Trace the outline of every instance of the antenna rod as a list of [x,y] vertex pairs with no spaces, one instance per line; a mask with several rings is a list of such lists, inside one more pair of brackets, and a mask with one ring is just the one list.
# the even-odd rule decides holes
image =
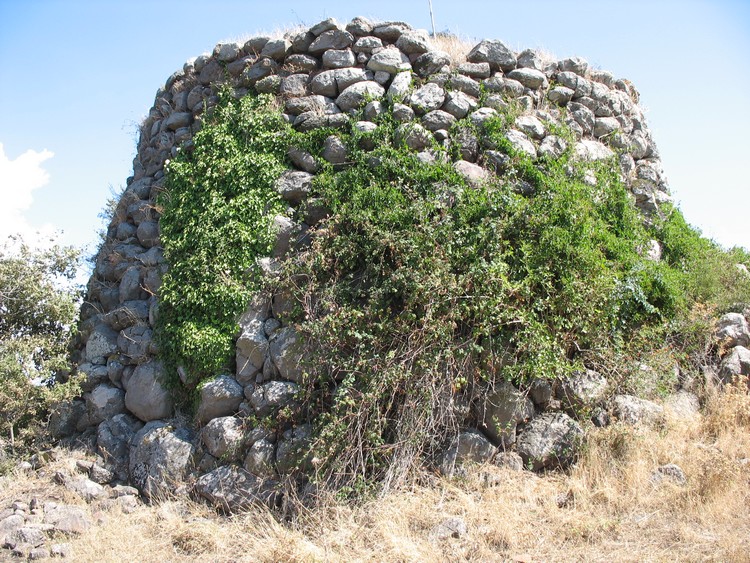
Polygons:
[[435,23],[432,5],[432,0],[428,0],[429,4],[430,13],[432,25],[432,36],[435,37],[436,35],[435,27]]

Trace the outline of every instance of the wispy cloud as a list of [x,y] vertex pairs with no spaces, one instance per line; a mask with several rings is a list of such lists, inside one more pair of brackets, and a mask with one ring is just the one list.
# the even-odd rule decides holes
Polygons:
[[39,151],[30,149],[12,160],[5,154],[3,144],[0,142],[0,199],[3,203],[0,207],[0,241],[6,242],[10,235],[21,235],[27,243],[34,245],[54,236],[55,230],[52,225],[44,225],[40,227],[33,227],[24,215],[32,205],[34,198],[33,191],[49,183],[50,174],[42,167],[43,163],[53,157],[54,153],[46,149]]

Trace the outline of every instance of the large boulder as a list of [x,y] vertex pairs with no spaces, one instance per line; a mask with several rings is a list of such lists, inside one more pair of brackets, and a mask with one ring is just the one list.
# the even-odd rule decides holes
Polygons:
[[107,384],[103,384],[98,386],[90,393],[85,396],[90,425],[97,425],[103,421],[117,414],[122,414],[125,410],[125,392],[121,389]]
[[728,348],[738,346],[742,346],[746,347],[750,346],[750,326],[742,313],[729,313],[722,316],[717,323],[716,332],[716,337],[722,345]]
[[302,340],[295,328],[291,326],[287,326],[276,332],[270,342],[270,352],[271,358],[278,371],[281,378],[287,380],[297,383],[301,383],[303,374],[303,347]]
[[202,385],[199,392],[200,396],[198,408],[196,414],[196,421],[202,425],[215,418],[227,416],[236,413],[244,397],[243,388],[235,379],[227,375],[221,375],[206,382]]
[[128,381],[127,390],[125,394],[125,405],[128,410],[144,422],[171,417],[173,410],[173,404],[171,396],[164,385],[165,373],[162,363],[154,360],[137,366]]
[[653,402],[630,395],[616,395],[613,400],[613,411],[615,416],[622,422],[633,425],[656,425],[662,420],[663,412],[663,408],[659,405]]
[[470,51],[467,56],[467,61],[474,63],[480,63],[484,62],[489,63],[491,69],[496,71],[501,70],[504,72],[512,71],[516,66],[517,60],[512,50],[505,45],[502,41],[496,40],[483,40]]
[[191,432],[185,428],[175,428],[160,421],[153,421],[145,425],[133,438],[129,462],[129,472],[130,480],[147,498],[154,499],[168,497],[184,479],[194,464],[195,449]]
[[574,461],[579,451],[584,434],[583,430],[578,423],[566,414],[559,412],[548,412],[542,414],[531,421],[524,429],[517,441],[517,451],[521,456],[526,467],[535,470],[556,467],[565,467]]
[[244,440],[244,426],[242,422],[239,418],[232,416],[213,418],[202,430],[200,436],[203,443],[207,451],[213,456],[224,461],[234,461],[240,459]]
[[607,387],[607,382],[606,378],[594,370],[586,369],[586,370],[574,372],[570,377],[559,382],[557,389],[557,395],[566,409],[575,413],[587,410],[591,408],[604,397]]
[[97,429],[97,451],[103,459],[105,464],[114,474],[117,479],[124,482],[128,480],[128,471],[130,447],[131,440],[143,426],[142,422],[126,414],[119,414],[100,423]]
[[502,381],[492,389],[488,391],[480,403],[478,409],[478,416],[481,429],[496,443],[502,447],[508,447],[516,442],[516,432],[517,424],[531,418],[534,413],[533,403],[527,396],[508,382]]
[[228,512],[233,512],[250,508],[254,505],[263,504],[271,506],[275,505],[279,496],[276,482],[262,479],[236,466],[226,465],[218,468],[200,477],[195,484],[195,489],[199,495],[213,504],[218,508]]
[[720,366],[719,375],[723,382],[728,383],[732,381],[735,377],[742,376],[750,376],[750,349],[740,346],[735,346],[723,359]]
[[448,476],[453,474],[456,468],[466,462],[483,463],[488,462],[498,449],[481,433],[475,430],[467,430],[458,435],[443,455],[440,467],[441,473]]

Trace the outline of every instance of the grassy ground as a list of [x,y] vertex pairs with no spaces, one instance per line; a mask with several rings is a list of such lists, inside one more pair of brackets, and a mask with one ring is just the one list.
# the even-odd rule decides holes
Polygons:
[[[96,525],[87,533],[70,541],[75,561],[210,562],[273,561],[750,561],[750,397],[745,386],[739,391],[708,396],[703,414],[692,420],[670,419],[659,429],[634,428],[617,424],[591,432],[587,449],[579,463],[567,473],[553,472],[540,475],[488,466],[472,468],[466,479],[447,481],[427,474],[423,484],[356,507],[330,501],[324,507],[300,514],[294,523],[282,523],[262,508],[232,517],[219,516],[206,506],[184,498],[166,501],[154,506],[142,505],[130,514],[90,506]],[[36,474],[4,476],[0,482],[0,507],[33,495],[73,502],[71,495],[50,480],[55,470],[75,462],[65,457]],[[688,479],[684,486],[666,480],[656,485],[651,477],[656,467],[668,463],[680,465]],[[460,517],[468,530],[459,537],[437,538],[434,530],[444,519]]]

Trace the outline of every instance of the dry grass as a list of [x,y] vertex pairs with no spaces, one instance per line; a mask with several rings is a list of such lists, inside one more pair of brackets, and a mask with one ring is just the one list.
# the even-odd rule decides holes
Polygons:
[[430,36],[430,43],[433,49],[446,52],[449,56],[451,60],[451,66],[456,67],[460,64],[466,62],[466,58],[471,49],[476,45],[477,41],[473,41],[467,38],[463,38],[457,35],[449,34],[441,34],[439,33],[434,36]]
[[[579,463],[568,473],[553,472],[540,475],[491,467],[476,467],[465,480],[449,482],[427,475],[428,484],[397,492],[358,507],[330,501],[321,508],[301,513],[294,524],[282,523],[262,508],[232,517],[220,517],[203,505],[184,499],[164,502],[157,506],[142,506],[128,516],[113,508],[100,515],[101,523],[86,534],[71,541],[76,561],[210,562],[275,561],[750,561],[750,465],[745,461],[750,455],[750,398],[745,385],[708,397],[704,415],[690,422],[669,417],[663,429],[647,429],[614,425],[591,433],[588,447]],[[69,494],[43,477],[19,477],[0,482],[0,500],[3,506],[17,498],[50,492],[70,503]],[[674,462],[686,472],[688,484],[654,483],[651,476],[657,466]],[[464,519],[468,532],[460,538],[436,539],[431,532],[435,526],[450,516]]]

